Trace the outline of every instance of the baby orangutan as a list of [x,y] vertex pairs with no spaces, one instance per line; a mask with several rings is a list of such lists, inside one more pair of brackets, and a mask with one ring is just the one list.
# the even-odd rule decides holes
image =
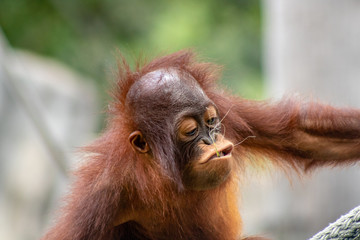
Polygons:
[[89,153],[88,161],[76,172],[77,178],[60,217],[43,239],[53,240],[154,239],[190,239],[209,240],[262,239],[257,237],[245,238],[237,204],[239,176],[249,162],[272,161],[275,166],[300,173],[321,166],[345,165],[357,161],[360,157],[360,111],[353,109],[340,109],[316,103],[303,103],[290,99],[283,100],[276,103],[248,100],[227,94],[216,85],[219,68],[211,63],[197,62],[192,51],[181,51],[154,60],[141,68],[132,71],[124,60],[121,64],[117,84],[113,91],[113,101],[110,108],[108,125],[102,136],[92,145],[86,148]]

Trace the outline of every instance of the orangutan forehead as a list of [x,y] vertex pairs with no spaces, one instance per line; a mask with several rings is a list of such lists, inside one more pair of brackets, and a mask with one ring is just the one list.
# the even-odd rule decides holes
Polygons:
[[178,113],[186,111],[191,112],[200,112],[211,102],[196,80],[187,72],[182,72],[174,68],[170,68],[166,69],[161,69],[148,73],[135,82],[128,92],[127,97],[126,104],[132,108],[134,113],[139,115],[137,119],[143,118],[146,119],[152,119],[150,109],[156,109],[165,113],[162,114],[158,114],[157,119],[163,118],[166,119],[177,116]]
[[142,87],[150,91],[160,89],[166,89],[169,91],[174,90],[176,91],[184,88],[190,88],[198,94],[203,97],[207,98],[206,95],[198,83],[189,73],[173,68],[169,68],[165,69],[159,69],[152,72],[148,73],[139,79],[139,82]]
[[143,85],[147,87],[152,89],[153,88],[160,87],[164,85],[170,85],[179,82],[180,80],[181,82],[179,73],[176,69],[170,68],[166,69],[159,69],[148,73],[143,76],[139,79],[139,82],[142,82]]

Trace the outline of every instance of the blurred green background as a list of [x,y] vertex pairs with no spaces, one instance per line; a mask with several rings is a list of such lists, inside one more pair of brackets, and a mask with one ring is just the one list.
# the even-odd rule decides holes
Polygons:
[[95,80],[100,94],[104,94],[108,85],[106,78],[112,78],[111,69],[115,68],[117,48],[128,58],[133,61],[139,54],[151,57],[168,53],[185,48],[193,48],[204,58],[224,66],[223,83],[230,89],[245,97],[254,98],[262,98],[263,92],[261,53],[261,21],[260,0],[203,0],[195,1],[191,0],[175,1],[156,0],[152,1],[138,0],[70,0],[0,0],[0,24],[12,47],[30,50],[46,56],[54,57]]
[[[74,155],[75,147],[86,145],[88,139],[93,139],[105,125],[98,106],[105,110],[108,89],[116,69],[117,49],[132,63],[140,55],[148,58],[173,52],[185,48],[192,48],[204,59],[224,66],[222,83],[233,92],[247,98],[262,99],[265,94],[262,60],[267,62],[267,94],[273,96],[285,92],[300,92],[306,96],[310,94],[328,101],[359,106],[359,71],[360,53],[358,45],[360,34],[358,25],[360,13],[360,2],[355,0],[344,1],[230,0],[184,0],[180,1],[144,0],[0,0],[0,28],[13,48],[22,49],[55,59],[83,74],[85,78],[77,77],[80,87],[62,78],[60,67],[46,69],[52,61],[47,58],[26,58],[25,51],[15,51],[7,46],[0,46],[0,239],[21,240],[38,239],[53,221],[56,210],[70,180],[61,178],[57,166],[53,164],[52,158],[59,158],[70,166],[81,161]],[[308,182],[298,184],[294,181],[289,188],[286,177],[273,181],[264,176],[255,176],[261,183],[249,183],[243,191],[242,206],[246,233],[269,233],[275,239],[307,239],[339,216],[359,203],[359,191],[354,191],[354,183],[359,182],[359,171],[355,168],[353,172],[333,169]],[[27,112],[10,84],[11,80],[17,80],[32,110]],[[51,137],[53,146],[57,146],[54,153],[41,135],[43,131]],[[38,72],[30,74],[25,67],[21,68],[16,63],[23,63],[28,67],[38,67]],[[264,31],[267,53],[264,60],[262,45]],[[41,120],[39,126],[32,121],[29,112]],[[43,81],[42,71],[52,78],[50,82]],[[73,88],[69,95],[66,84]],[[14,56],[21,53],[19,62]],[[34,114],[35,105],[40,114]],[[94,82],[87,84],[83,79]]]
[[[0,167],[0,235],[0,239],[39,239],[53,222],[56,210],[61,203],[60,198],[66,191],[65,187],[70,180],[61,176],[59,166],[65,165],[71,168],[81,161],[74,153],[77,147],[85,145],[103,129],[105,124],[105,114],[101,114],[101,109],[106,109],[107,95],[116,67],[118,49],[132,63],[140,56],[150,58],[186,48],[191,48],[198,52],[201,59],[219,64],[224,66],[222,82],[230,91],[248,98],[260,99],[263,95],[261,33],[261,0],[197,0],[170,1],[160,0],[148,1],[140,0],[0,0],[0,27],[12,48],[25,51],[15,51],[7,46],[0,46],[0,111]],[[52,61],[47,58],[35,59],[36,54],[52,58],[61,62],[85,76],[78,79],[79,87],[63,78],[59,68],[47,69]],[[17,82],[23,96],[18,96],[9,82]],[[27,67],[39,74],[46,73],[45,82],[42,74],[37,81]],[[15,57],[16,53],[22,53],[22,59],[17,62]],[[26,51],[32,52],[32,58],[25,59]],[[54,159],[62,164],[54,165]],[[94,82],[86,84],[83,79]],[[9,72],[3,75],[5,67]],[[25,101],[18,101],[24,96]],[[20,67],[15,63],[23,63]],[[2,35],[0,31],[0,45]]]

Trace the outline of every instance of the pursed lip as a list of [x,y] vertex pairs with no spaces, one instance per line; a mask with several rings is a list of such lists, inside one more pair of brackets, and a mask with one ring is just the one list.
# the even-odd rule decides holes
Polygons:
[[208,152],[204,157],[199,160],[199,163],[204,164],[210,161],[217,160],[223,160],[231,158],[231,153],[234,147],[232,143],[231,142],[227,142],[229,143],[217,145],[215,144],[211,145],[212,149],[208,151]]

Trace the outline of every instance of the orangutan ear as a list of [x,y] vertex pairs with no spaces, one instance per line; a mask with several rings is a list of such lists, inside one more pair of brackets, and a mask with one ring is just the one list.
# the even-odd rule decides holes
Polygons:
[[150,149],[148,144],[140,131],[137,130],[137,131],[132,132],[129,136],[129,138],[128,138],[134,150],[139,152],[142,153],[147,153]]

